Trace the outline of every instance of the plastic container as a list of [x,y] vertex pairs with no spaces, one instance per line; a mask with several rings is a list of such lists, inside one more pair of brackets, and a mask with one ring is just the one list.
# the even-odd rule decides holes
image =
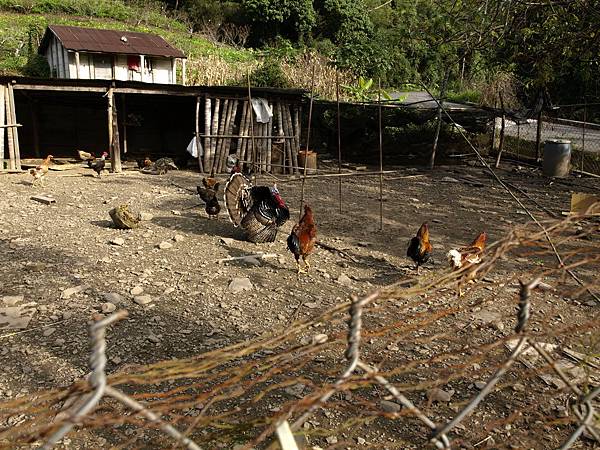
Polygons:
[[567,140],[553,139],[544,142],[544,148],[542,169],[545,176],[563,178],[569,175],[571,152],[571,141]]
[[[309,150],[308,153],[306,167],[307,167],[306,174],[317,174],[317,153]],[[305,158],[307,153],[305,149],[298,152],[298,164],[300,168],[300,172],[302,175],[305,163]]]

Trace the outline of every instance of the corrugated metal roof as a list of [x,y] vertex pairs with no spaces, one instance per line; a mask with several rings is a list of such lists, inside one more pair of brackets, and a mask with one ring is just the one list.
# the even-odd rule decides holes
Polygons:
[[44,52],[49,43],[50,33],[53,33],[67,50],[97,52],[115,54],[141,54],[141,55],[185,58],[185,53],[167,43],[163,38],[157,35],[148,33],[86,28],[71,26],[49,25],[40,47],[39,53]]

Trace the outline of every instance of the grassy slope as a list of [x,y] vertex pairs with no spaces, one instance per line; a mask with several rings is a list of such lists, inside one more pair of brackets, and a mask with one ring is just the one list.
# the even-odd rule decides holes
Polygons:
[[231,48],[223,45],[216,45],[197,35],[190,35],[187,30],[185,24],[167,16],[155,6],[143,8],[125,5],[120,1],[100,0],[93,2],[66,0],[27,0],[18,2],[26,7],[16,6],[17,2],[10,0],[0,0],[0,74],[22,74],[23,68],[27,62],[28,54],[29,30],[35,30],[32,41],[35,50],[45,27],[49,24],[74,25],[84,27],[114,29],[155,33],[163,37],[171,44],[185,52],[189,59],[191,71],[191,79],[202,81],[205,77],[193,72],[202,69],[201,61],[208,59],[225,67],[255,63],[256,57],[252,50]]

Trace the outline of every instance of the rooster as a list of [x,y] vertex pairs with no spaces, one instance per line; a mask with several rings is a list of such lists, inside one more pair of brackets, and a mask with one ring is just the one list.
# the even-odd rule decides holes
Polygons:
[[[455,271],[460,269],[465,266],[479,264],[481,261],[483,251],[485,247],[487,236],[486,232],[482,232],[477,237],[469,246],[451,250],[446,254],[451,267]],[[458,297],[463,295],[461,288],[461,280],[458,283]]]
[[[293,254],[295,258],[299,275],[302,273],[307,273],[310,268],[310,265],[307,259],[310,254],[313,250],[316,242],[317,229],[314,220],[312,209],[308,205],[304,205],[304,213],[299,222],[293,228],[287,240],[287,247]],[[301,256],[305,266],[304,270],[300,265],[299,259]]]
[[410,257],[416,264],[417,276],[419,273],[420,266],[425,264],[430,258],[432,250],[432,246],[429,240],[429,232],[428,225],[425,221],[421,226],[418,231],[416,236],[411,239],[407,252],[407,257]]
[[202,180],[203,186],[197,186],[197,192],[200,197],[205,204],[205,210],[210,220],[214,217],[217,220],[221,208],[218,200],[217,195],[220,184],[215,178],[209,177],[211,178],[203,178]]
[[289,219],[289,211],[275,185],[271,187],[265,186],[252,186],[249,180],[240,173],[233,173],[226,184],[224,198],[230,221],[237,227],[241,227],[245,231],[246,237],[251,243],[275,242],[278,229]]
[[98,178],[100,178],[101,174],[105,167],[105,160],[108,155],[108,153],[104,151],[100,159],[98,159],[88,160],[87,163],[88,167],[92,169],[98,174]]
[[136,162],[139,169],[142,169],[148,167],[152,165],[152,162],[149,157],[145,156],[147,157],[136,159]]
[[29,170],[29,172],[33,178],[31,187],[33,187],[37,184],[38,180],[43,187],[44,184],[44,178],[48,172],[49,166],[53,160],[53,155],[48,155],[42,162],[41,164],[36,167]]

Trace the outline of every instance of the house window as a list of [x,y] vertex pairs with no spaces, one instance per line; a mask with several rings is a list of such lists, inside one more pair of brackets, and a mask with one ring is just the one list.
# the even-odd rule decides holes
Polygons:
[[127,58],[127,62],[128,68],[129,70],[139,72],[140,70],[140,57],[136,55],[128,55]]

